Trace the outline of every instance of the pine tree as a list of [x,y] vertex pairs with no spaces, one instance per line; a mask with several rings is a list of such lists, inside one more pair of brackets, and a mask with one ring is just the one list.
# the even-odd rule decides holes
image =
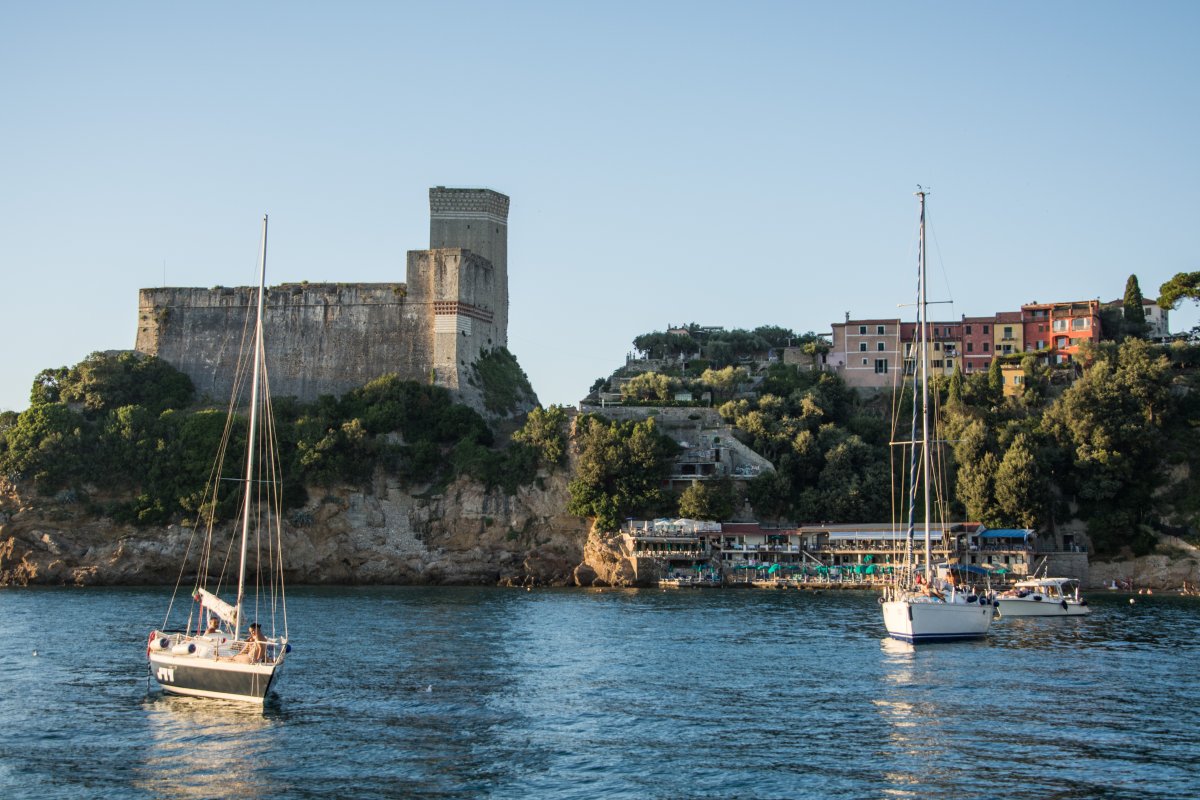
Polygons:
[[1147,328],[1143,303],[1143,298],[1136,274],[1131,274],[1127,281],[1123,303],[1123,317],[1122,332],[1125,337],[1144,338]]

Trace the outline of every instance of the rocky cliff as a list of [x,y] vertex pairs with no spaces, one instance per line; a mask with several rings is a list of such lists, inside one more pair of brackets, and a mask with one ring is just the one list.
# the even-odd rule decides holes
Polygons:
[[[437,494],[416,493],[380,476],[368,488],[313,492],[310,503],[285,528],[286,566],[290,582],[305,584],[460,584],[627,585],[632,582],[632,566],[621,557],[614,540],[591,535],[587,522],[566,514],[566,475],[546,475],[511,497],[462,479]],[[75,585],[174,584],[193,534],[190,527],[143,528],[88,516],[81,505],[64,500],[33,503],[14,486],[0,484],[5,508],[16,509],[0,516],[0,585]]]

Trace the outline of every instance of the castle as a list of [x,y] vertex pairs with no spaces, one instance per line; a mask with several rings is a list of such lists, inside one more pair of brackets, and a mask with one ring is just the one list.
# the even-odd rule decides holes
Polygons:
[[[483,412],[481,393],[473,377],[473,366],[482,354],[507,345],[508,301],[507,252],[508,197],[490,189],[430,188],[430,249],[408,252],[406,283],[286,283],[266,289],[265,332],[272,394],[310,401],[322,395],[340,395],[384,374],[445,386],[461,401]],[[219,288],[141,288],[135,350],[164,360],[191,377],[199,396],[217,400],[229,397],[235,377],[235,366],[252,317],[256,287]]]

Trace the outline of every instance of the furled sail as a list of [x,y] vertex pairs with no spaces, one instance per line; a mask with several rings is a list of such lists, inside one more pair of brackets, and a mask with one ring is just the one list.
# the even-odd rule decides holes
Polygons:
[[236,608],[209,591],[199,587],[194,596],[195,600],[226,623],[230,625],[236,625]]

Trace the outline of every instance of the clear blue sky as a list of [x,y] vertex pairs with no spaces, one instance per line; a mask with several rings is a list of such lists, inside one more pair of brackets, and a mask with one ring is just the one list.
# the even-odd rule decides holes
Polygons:
[[[261,213],[272,215],[269,281],[404,281],[405,251],[428,246],[428,186],[484,186],[509,194],[510,344],[544,403],[576,403],[595,379],[621,365],[635,335],[679,323],[824,331],[843,317],[896,316],[913,293],[914,185],[930,185],[931,265],[948,318],[1017,309],[1022,302],[1120,297],[1132,272],[1148,297],[1176,272],[1200,270],[1200,3],[1013,2],[247,3],[8,3],[0,7],[0,262],[3,289],[0,409],[24,409],[33,377],[44,368],[75,364],[92,351],[133,347],[139,287],[252,284]],[[1188,329],[1198,321],[1195,306],[1173,313],[1172,329]]]

